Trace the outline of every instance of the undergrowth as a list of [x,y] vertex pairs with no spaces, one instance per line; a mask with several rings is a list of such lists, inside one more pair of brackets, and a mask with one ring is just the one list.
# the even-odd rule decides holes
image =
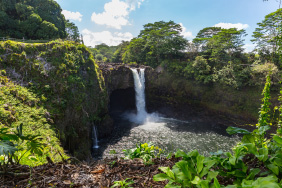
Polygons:
[[[20,130],[21,134],[15,134],[21,136],[23,136],[18,139],[10,140],[16,146],[17,150],[15,150],[15,156],[20,159],[19,163],[31,166],[41,165],[47,162],[46,157],[50,157],[55,162],[61,161],[61,157],[60,154],[67,158],[61,146],[54,129],[51,125],[52,119],[50,119],[50,114],[42,105],[40,101],[35,94],[30,91],[26,88],[15,84],[9,80],[5,75],[4,77],[5,71],[2,70],[0,74],[0,128],[9,132],[15,132],[18,127],[24,127]],[[34,154],[28,147],[29,147],[24,136],[28,135],[34,135],[32,136],[40,135],[41,140],[38,140],[38,143],[42,144],[42,151]],[[2,155],[0,157],[0,163],[5,163],[5,160],[9,160]],[[0,137],[3,139],[4,131]],[[16,163],[18,161],[13,161]]]

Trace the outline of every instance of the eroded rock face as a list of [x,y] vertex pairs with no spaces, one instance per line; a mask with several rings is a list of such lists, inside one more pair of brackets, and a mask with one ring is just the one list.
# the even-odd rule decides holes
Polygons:
[[105,82],[108,94],[110,95],[114,90],[121,89],[126,89],[134,86],[133,76],[131,71],[129,67],[122,64],[112,64],[108,63],[110,64],[100,64],[99,66],[102,71],[103,76],[105,80]]
[[190,120],[196,117],[203,118],[207,118],[212,117],[211,121],[216,121],[224,124],[227,122],[230,126],[229,122],[242,124],[255,122],[257,118],[259,103],[261,97],[260,92],[260,88],[247,88],[240,90],[236,90],[232,88],[216,84],[210,85],[206,85],[195,82],[197,81],[190,80],[170,74],[164,70],[158,69],[155,70],[151,69],[146,69],[146,102],[148,112],[158,112],[171,117],[186,120]]

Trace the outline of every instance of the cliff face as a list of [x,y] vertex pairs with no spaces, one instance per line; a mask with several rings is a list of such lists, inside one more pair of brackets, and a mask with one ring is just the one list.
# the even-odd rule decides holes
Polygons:
[[100,71],[93,58],[84,45],[80,45],[70,42],[52,42],[45,44],[26,44],[7,41],[0,43],[0,69],[5,70],[8,78],[17,84],[27,88],[39,98],[42,104],[50,113],[50,119],[52,119],[53,125],[58,131],[58,135],[65,149],[74,154],[77,158],[84,159],[90,157],[91,139],[91,126],[94,124],[102,126],[108,124],[107,108],[108,98],[103,78]]
[[134,87],[134,82],[132,73],[129,66],[125,66],[124,64],[100,64],[99,67],[101,69],[105,82],[105,83],[109,97],[114,90],[122,89],[126,89],[132,87]]
[[150,69],[146,69],[146,89],[147,107],[149,111],[156,111],[182,119],[186,119],[190,117],[199,116],[216,116],[220,119],[228,119],[238,123],[252,123],[257,119],[258,113],[258,109],[260,105],[261,95],[262,88],[246,88],[239,90],[215,84],[209,85],[200,84],[195,81],[181,78],[166,72],[162,70],[158,71]]
[[[220,85],[215,84],[209,85],[200,84],[194,81],[178,77],[167,72],[160,67],[153,69],[150,67],[142,67],[146,69],[145,73],[146,83],[146,103],[148,112],[153,112],[157,111],[168,116],[183,119],[187,119],[195,117],[205,117],[212,116],[217,117],[217,121],[224,119],[223,123],[231,121],[238,123],[252,123],[257,119],[261,96],[261,88],[255,87],[238,90]],[[108,92],[109,100],[118,90],[118,96],[126,95],[125,99],[114,97],[114,100],[121,100],[124,102],[117,105],[126,105],[122,110],[126,108],[132,108],[134,101],[129,95],[134,95],[134,92],[126,91],[125,93],[125,89],[134,88],[134,83],[132,73],[129,66],[127,66],[120,64],[107,64],[103,65],[99,65],[105,79],[105,84]],[[130,104],[123,104],[127,101],[131,101]],[[109,107],[111,107],[111,99]]]

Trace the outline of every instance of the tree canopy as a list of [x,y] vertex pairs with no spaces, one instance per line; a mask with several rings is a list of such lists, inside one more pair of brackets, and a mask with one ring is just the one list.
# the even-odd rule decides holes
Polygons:
[[17,38],[40,39],[47,39],[66,38],[65,22],[66,22],[64,15],[60,12],[62,12],[60,5],[56,1],[52,0],[0,0],[0,36],[5,37],[7,36]]
[[279,57],[278,53],[279,47],[279,40],[281,37],[282,31],[281,33],[282,17],[282,9],[279,9],[265,16],[265,18],[262,22],[258,23],[258,28],[256,28],[252,36],[255,38],[252,40],[256,45],[257,51],[262,54],[271,54],[271,57],[272,61],[276,61],[279,62],[279,58],[278,61],[275,56]]
[[123,62],[129,62],[146,63],[154,67],[158,65],[161,61],[161,60],[174,57],[180,55],[182,51],[184,51],[187,45],[187,41],[181,34],[182,30],[181,25],[171,21],[168,22],[160,21],[159,22],[151,23],[144,25],[144,29],[142,30],[137,38],[132,39],[125,52],[123,55]]

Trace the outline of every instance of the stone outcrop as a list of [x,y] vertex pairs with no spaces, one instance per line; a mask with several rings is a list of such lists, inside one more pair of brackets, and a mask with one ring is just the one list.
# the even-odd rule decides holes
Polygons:
[[134,86],[133,76],[129,66],[125,66],[124,64],[114,64],[107,63],[109,64],[99,64],[99,67],[102,71],[103,76],[105,81],[105,83],[109,97],[114,90],[121,89],[126,89]]

